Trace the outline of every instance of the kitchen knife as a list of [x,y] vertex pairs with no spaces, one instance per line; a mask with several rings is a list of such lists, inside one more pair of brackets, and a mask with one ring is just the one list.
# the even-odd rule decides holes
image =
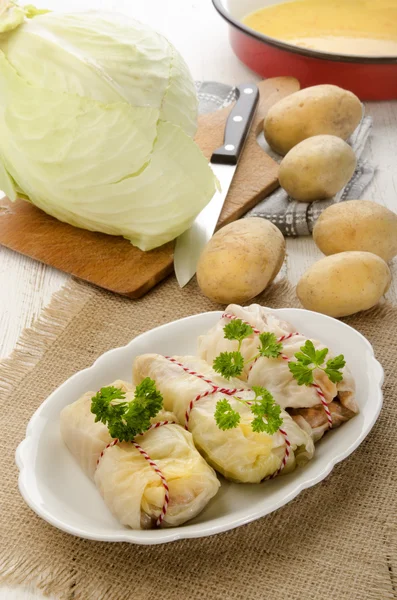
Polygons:
[[213,235],[238,163],[248,133],[259,101],[259,91],[256,85],[251,83],[241,85],[236,88],[237,100],[226,122],[223,146],[214,151],[211,157],[210,165],[220,184],[220,190],[216,191],[212,199],[198,215],[190,228],[177,238],[174,254],[174,266],[177,279],[180,287],[184,287],[190,280],[196,272],[198,260],[204,247]]

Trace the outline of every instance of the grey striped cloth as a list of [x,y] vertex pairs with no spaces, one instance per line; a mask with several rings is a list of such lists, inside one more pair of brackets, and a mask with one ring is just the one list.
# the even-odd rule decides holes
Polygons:
[[[334,203],[351,199],[359,199],[375,174],[375,167],[370,163],[361,159],[362,154],[371,131],[372,125],[372,117],[364,117],[362,121],[348,142],[352,147],[358,159],[357,166],[352,178],[348,183],[333,199],[317,201],[309,204],[293,201],[283,189],[279,188],[245,215],[266,218],[276,225],[284,235],[292,237],[310,235],[313,229],[315,222],[323,210]],[[200,114],[204,114],[227,106],[236,99],[235,89],[230,86],[216,82],[196,82],[196,88],[198,93]],[[262,135],[258,138],[258,142],[275,161],[280,162],[282,158],[271,150]]]

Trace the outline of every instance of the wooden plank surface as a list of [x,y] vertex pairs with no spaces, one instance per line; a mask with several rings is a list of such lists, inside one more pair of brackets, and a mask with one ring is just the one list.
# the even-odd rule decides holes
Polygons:
[[[94,7],[120,11],[151,24],[169,38],[182,53],[196,79],[222,81],[229,84],[236,84],[250,80],[258,81],[257,77],[245,68],[234,56],[229,46],[227,27],[214,11],[210,0],[173,0],[169,3],[161,0],[91,0],[36,0],[35,5],[45,8],[64,10],[80,10]],[[58,271],[4,248],[0,248],[0,356],[5,357],[11,352],[20,334],[50,301],[51,297],[70,277]],[[365,198],[376,201],[397,212],[397,164],[395,160],[397,153],[397,102],[366,104],[366,112],[374,118],[374,128],[364,156],[378,166],[374,180],[365,192]],[[282,273],[295,285],[303,271],[321,255],[310,237],[296,239],[287,238],[287,257]],[[44,600],[49,598],[33,587],[20,586],[15,588],[0,586],[0,600]],[[387,296],[390,301],[397,303],[397,261],[392,262],[393,282]],[[70,599],[74,595],[71,589]]]

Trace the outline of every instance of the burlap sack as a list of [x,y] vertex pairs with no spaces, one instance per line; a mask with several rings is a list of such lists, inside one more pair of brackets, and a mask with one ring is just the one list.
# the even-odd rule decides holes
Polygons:
[[[346,320],[370,339],[386,372],[384,409],[372,433],[350,458],[338,465],[322,483],[300,494],[298,498],[277,512],[254,523],[218,536],[151,547],[85,541],[58,531],[37,517],[24,503],[17,489],[17,469],[14,463],[15,448],[24,436],[27,423],[34,411],[50,392],[76,371],[89,366],[100,354],[113,347],[125,344],[133,337],[155,326],[187,315],[218,308],[201,296],[193,283],[181,292],[172,278],[141,300],[132,301],[74,282],[57,295],[34,328],[24,334],[17,351],[1,368],[2,392],[0,434],[2,465],[0,477],[0,575],[3,582],[19,584],[35,582],[44,592],[53,593],[63,600],[168,600],[175,599],[244,600],[259,599],[280,600],[380,600],[397,598],[397,420],[396,402],[397,309],[387,305]],[[278,283],[258,300],[263,304],[276,307],[299,305],[287,283]]]

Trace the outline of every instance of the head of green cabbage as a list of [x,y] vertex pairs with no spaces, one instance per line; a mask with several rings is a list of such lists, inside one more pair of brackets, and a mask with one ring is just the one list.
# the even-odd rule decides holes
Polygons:
[[194,84],[184,60],[166,39],[148,27],[125,16],[97,11],[68,14],[39,11],[30,6],[23,8],[8,0],[0,0],[0,187],[12,201],[20,196],[60,220],[85,229],[123,236],[142,250],[149,250],[170,241],[186,230],[214,193],[216,182],[204,156],[192,138],[196,130],[197,100]]

